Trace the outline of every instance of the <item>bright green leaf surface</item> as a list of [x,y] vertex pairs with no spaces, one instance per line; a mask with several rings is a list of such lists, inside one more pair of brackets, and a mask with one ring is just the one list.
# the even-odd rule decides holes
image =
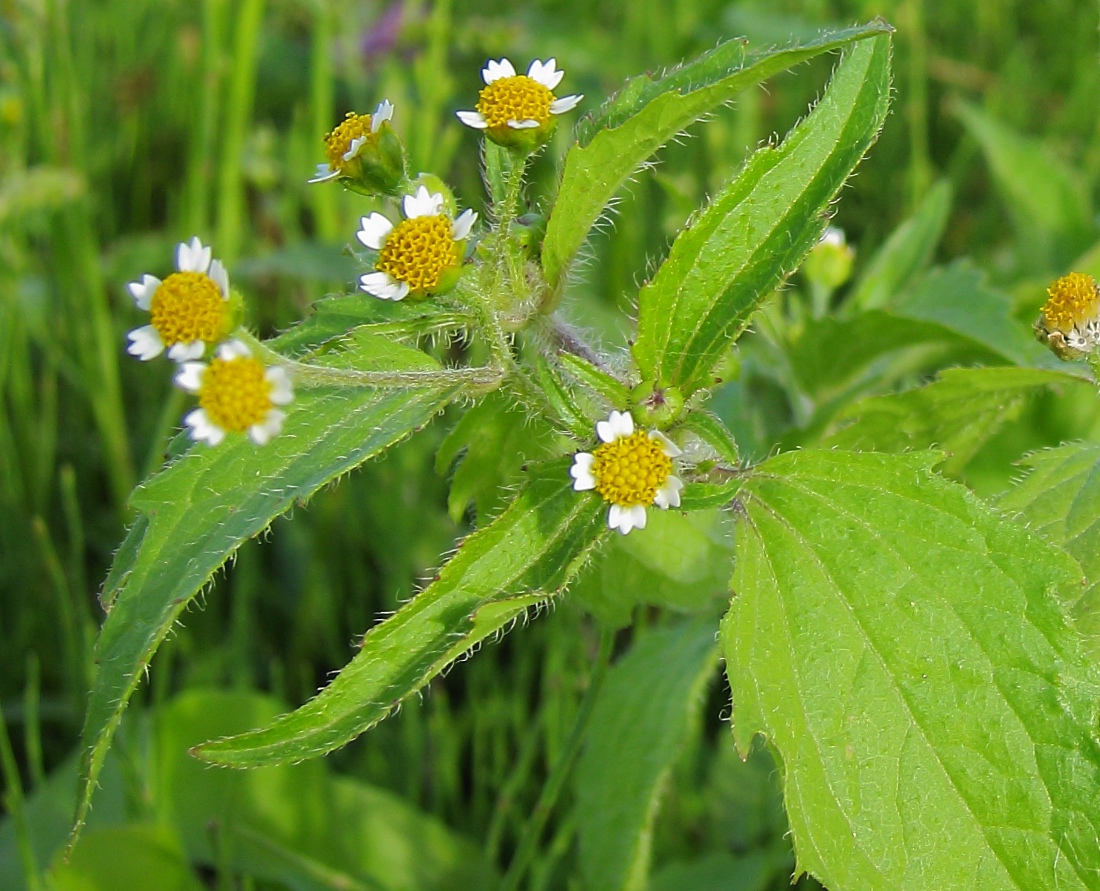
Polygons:
[[593,117],[578,124],[578,142],[567,155],[558,196],[547,226],[542,255],[545,274],[552,287],[559,287],[564,273],[597,219],[619,189],[646,159],[690,124],[732,99],[737,93],[799,63],[861,39],[887,33],[891,28],[880,21],[866,26],[835,32],[800,46],[747,55],[742,41],[728,41],[697,60],[654,81],[645,75],[632,80]]
[[51,875],[51,888],[55,891],[148,891],[152,886],[161,891],[204,891],[205,887],[191,868],[174,833],[169,827],[152,824],[137,824],[89,831],[86,841],[75,849],[68,863],[59,862]]
[[86,712],[83,739],[86,758],[76,826],[78,832],[106,751],[126,705],[153,654],[186,605],[242,542],[262,532],[278,516],[310,497],[322,486],[359,465],[427,422],[455,396],[455,389],[377,392],[368,390],[309,389],[300,391],[289,410],[283,433],[261,449],[245,437],[232,437],[215,449],[200,444],[136,490],[131,503],[146,518],[134,527],[143,531],[139,545],[133,532],[120,552],[126,571],[112,573],[104,598],[108,613],[95,647],[98,669]]
[[849,405],[833,419],[832,433],[824,438],[822,445],[854,450],[899,452],[935,446],[949,453],[943,469],[952,475],[960,472],[983,444],[993,437],[1005,422],[1012,419],[1032,396],[1050,387],[1093,387],[1090,382],[1067,373],[1035,369],[1000,368],[947,369],[933,383],[903,393],[868,398]]
[[509,624],[531,605],[553,596],[569,583],[597,539],[606,531],[605,504],[591,493],[574,493],[568,471],[570,458],[532,467],[520,495],[497,520],[468,537],[430,585],[392,616],[368,631],[356,656],[316,698],[265,728],[198,747],[196,755],[216,763],[242,767],[297,761],[327,753],[369,729],[472,646]]
[[807,118],[791,131],[780,147],[758,150],[737,178],[678,236],[665,262],[639,296],[638,334],[632,349],[643,377],[664,382],[689,392],[711,383],[707,375],[730,344],[747,325],[754,311],[798,264],[820,236],[827,207],[878,134],[888,107],[890,75],[890,39],[882,35],[852,46],[838,66],[826,94]]
[[1021,463],[1031,470],[1029,474],[999,500],[999,507],[1020,514],[1031,529],[1053,543],[1064,548],[1077,559],[1090,581],[1100,581],[1100,445],[1085,443],[1072,443],[1028,456]]
[[629,653],[612,667],[599,694],[591,718],[589,736],[575,775],[581,874],[591,891],[638,891],[645,888],[650,856],[651,834],[663,784],[701,708],[704,690],[716,667],[715,625],[709,618],[664,628],[640,638]]
[[852,292],[847,305],[864,310],[886,306],[915,283],[931,259],[945,227],[951,206],[952,192],[950,181],[942,180],[929,191],[912,217],[904,221],[891,235],[870,261]]
[[989,509],[965,489],[932,473],[936,457],[927,453],[902,456],[810,451],[784,454],[761,465],[745,496],[731,609],[723,624],[722,643],[733,694],[735,738],[744,753],[757,733],[765,734],[782,759],[786,802],[799,863],[833,891],[1060,891],[1096,888],[1099,876],[1100,754],[1095,737],[1097,678],[1085,662],[1055,596],[1080,580],[1072,560]]

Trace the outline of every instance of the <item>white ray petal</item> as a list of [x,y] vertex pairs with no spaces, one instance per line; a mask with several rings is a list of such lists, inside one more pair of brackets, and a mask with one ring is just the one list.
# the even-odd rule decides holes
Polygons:
[[249,429],[249,438],[257,445],[264,445],[281,432],[286,414],[278,409],[271,409],[267,413],[263,422],[253,425]]
[[286,405],[293,401],[294,396],[291,380],[286,370],[281,366],[271,366],[265,372],[265,377],[271,387],[269,397],[275,405]]
[[197,340],[188,343],[180,342],[173,345],[168,351],[168,357],[174,361],[181,363],[186,361],[200,359],[204,355],[206,348],[205,342],[201,340]]
[[630,436],[634,431],[634,425],[632,417],[629,412],[612,411],[607,420],[598,422],[596,428],[598,437],[604,442],[610,443],[621,437]]
[[338,177],[341,172],[337,169],[333,169],[326,163],[324,164],[318,164],[314,177],[307,181],[309,184],[329,181]]
[[543,63],[538,60],[533,60],[528,70],[527,75],[538,83],[551,90],[557,87],[564,75],[564,71],[556,71],[556,61],[553,57]]
[[205,363],[199,362],[186,362],[181,365],[179,373],[175,376],[175,383],[180,387],[190,393],[196,393],[200,391],[203,377],[207,367]]
[[232,361],[236,359],[247,358],[251,357],[251,351],[247,345],[238,339],[232,339],[221,344],[218,349],[218,356],[224,361]]
[[515,76],[516,72],[511,62],[506,57],[498,61],[490,60],[487,62],[487,66],[482,72],[484,83],[489,84],[502,78]]
[[517,130],[530,129],[535,129],[540,126],[539,122],[533,119],[526,119],[521,121],[513,120],[508,120],[507,125],[509,128]]
[[409,287],[406,283],[395,280],[387,273],[378,271],[371,273],[365,274],[360,277],[360,288],[370,294],[381,299],[399,301],[409,294]]
[[367,136],[360,136],[352,139],[347,150],[342,156],[343,161],[349,161],[356,157],[361,149],[367,142]]
[[210,265],[208,275],[215,283],[218,287],[224,299],[228,301],[230,294],[228,273],[221,260],[213,260]]
[[212,422],[204,409],[200,408],[189,413],[184,419],[185,424],[191,428],[191,435],[194,440],[200,442],[204,441],[212,446],[216,446],[225,439],[225,431]]
[[452,222],[452,238],[456,241],[461,241],[467,237],[477,219],[478,214],[471,209],[468,209]]
[[558,115],[569,111],[576,107],[583,98],[583,94],[575,94],[556,99],[550,104],[549,109],[551,114]]
[[444,201],[442,193],[430,193],[426,186],[421,185],[414,195],[405,195],[403,201],[403,209],[404,215],[408,220],[420,217],[437,215],[442,212]]
[[457,111],[456,116],[467,126],[477,129],[487,129],[488,123],[484,116],[478,111]]
[[361,228],[356,234],[359,241],[367,247],[373,250],[381,250],[386,238],[393,229],[393,224],[386,217],[379,213],[373,212],[368,216],[361,217]]
[[180,243],[177,249],[177,270],[206,273],[209,267],[212,257],[212,247],[204,246],[198,236],[193,236],[189,243]]
[[161,354],[164,350],[164,344],[159,334],[152,325],[146,325],[132,330],[127,334],[130,344],[127,349],[128,354],[135,356],[143,361],[147,361]]
[[146,311],[150,309],[152,297],[161,283],[161,279],[145,273],[140,281],[132,282],[126,285],[138,308]]
[[673,458],[678,457],[682,454],[682,450],[666,436],[658,430],[653,430],[648,434],[651,439],[660,443],[663,451],[668,456]]
[[387,100],[382,100],[371,117],[371,133],[377,133],[382,124],[391,120],[393,116],[394,109],[394,105]]
[[594,489],[596,485],[596,480],[591,470],[594,460],[594,454],[581,452],[575,455],[574,463],[570,469],[570,475],[574,480],[573,487],[575,491],[584,491]]
[[665,510],[671,507],[679,507],[681,502],[680,493],[684,485],[682,481],[675,475],[670,475],[666,480],[663,486],[655,493],[654,503]]

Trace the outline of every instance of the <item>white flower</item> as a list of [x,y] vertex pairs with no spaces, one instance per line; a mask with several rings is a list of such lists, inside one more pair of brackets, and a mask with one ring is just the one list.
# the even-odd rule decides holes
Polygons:
[[679,506],[683,483],[674,473],[673,459],[681,455],[681,450],[660,431],[636,432],[632,416],[627,412],[612,411],[607,420],[596,423],[596,432],[602,443],[593,453],[578,452],[570,469],[574,491],[595,490],[609,505],[608,526],[625,534],[636,528],[645,528],[647,520],[646,507],[652,505],[665,509]]
[[441,292],[454,282],[448,281],[461,266],[462,256],[460,245],[469,234],[478,215],[468,209],[452,221],[445,211],[443,194],[431,192],[422,184],[415,195],[404,195],[402,208],[405,219],[395,226],[382,214],[375,212],[363,217],[356,237],[365,247],[380,252],[374,271],[360,276],[360,289],[381,299],[400,301],[411,293],[418,295]]
[[382,100],[372,115],[357,115],[353,112],[348,112],[344,121],[325,136],[326,152],[329,158],[329,163],[318,164],[315,176],[307,182],[312,183],[324,182],[348,174],[350,165],[358,156],[362,150],[379,131],[382,125],[392,119],[395,106],[387,100]]
[[293,399],[293,388],[286,370],[280,366],[265,367],[240,340],[231,340],[221,345],[211,363],[185,362],[174,380],[182,389],[198,395],[200,407],[189,413],[184,419],[194,440],[216,446],[231,432],[246,432],[255,445],[264,445],[281,431],[286,414],[274,406],[288,405]]
[[151,323],[130,331],[128,353],[144,361],[159,356],[167,347],[169,358],[179,362],[201,358],[208,344],[220,342],[231,326],[230,295],[228,275],[221,261],[212,259],[212,248],[203,245],[198,237],[193,237],[190,242],[179,243],[176,254],[177,271],[162,281],[154,276],[146,274],[140,280],[129,283],[128,289],[138,308],[151,313]]
[[526,75],[518,75],[509,60],[489,61],[482,74],[486,87],[482,89],[475,111],[457,111],[457,115],[464,124],[476,129],[493,131],[534,129],[545,127],[552,115],[559,115],[574,109],[584,96],[575,94],[556,99],[552,91],[560,82],[565,72],[556,70],[556,60],[552,58],[544,63],[538,60],[531,62]]

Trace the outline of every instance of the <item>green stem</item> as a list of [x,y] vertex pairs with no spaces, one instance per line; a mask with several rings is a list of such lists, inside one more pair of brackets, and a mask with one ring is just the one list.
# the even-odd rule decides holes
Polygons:
[[598,653],[589,678],[589,683],[579,707],[576,719],[559,757],[545,783],[535,807],[526,824],[509,868],[498,891],[516,891],[522,879],[531,865],[547,822],[568,777],[581,746],[604,676],[609,665],[615,637],[614,630],[602,629]]
[[31,839],[22,782],[8,733],[6,723],[0,710],[0,772],[3,776],[5,784],[4,803],[13,820],[17,842],[27,888],[31,891],[40,891],[43,886],[40,872]]

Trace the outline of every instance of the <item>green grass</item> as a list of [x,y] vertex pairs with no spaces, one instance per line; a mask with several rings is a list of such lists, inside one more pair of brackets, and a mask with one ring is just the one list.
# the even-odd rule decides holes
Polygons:
[[[141,323],[123,286],[144,272],[165,273],[176,242],[195,234],[214,244],[264,334],[284,328],[307,313],[313,299],[348,287],[339,252],[370,204],[337,188],[305,185],[322,155],[320,137],[349,108],[368,111],[384,96],[392,100],[415,167],[448,177],[463,204],[483,209],[476,140],[452,115],[474,103],[485,58],[556,58],[590,109],[630,74],[667,66],[738,33],[767,45],[880,14],[897,27],[896,104],[881,139],[839,202],[836,220],[857,248],[857,271],[942,177],[956,196],[936,259],[972,258],[1030,321],[1049,280],[1082,255],[1100,272],[1095,217],[1077,229],[1054,220],[1043,232],[1025,226],[1013,183],[1038,182],[1026,159],[1000,172],[961,103],[1040,146],[1091,203],[1100,197],[1100,76],[1097,5],[1073,0],[1030,3],[900,0],[565,2],[408,3],[393,43],[365,57],[362,49],[383,8],[348,1],[9,2],[0,17],[0,697],[7,734],[0,742],[12,839],[27,825],[25,808],[74,750],[91,672],[90,647],[101,614],[95,595],[130,518],[126,504],[133,483],[159,465],[182,411],[163,363],[142,364],[124,354],[125,332]],[[157,657],[142,697],[146,716],[159,714],[182,691],[206,688],[268,691],[289,705],[300,704],[348,660],[354,638],[413,592],[467,527],[446,515],[446,482],[433,469],[434,452],[459,413],[452,411],[421,436],[333,488],[246,548]],[[394,793],[471,839],[503,875],[572,731],[601,638],[594,621],[568,602],[433,682],[426,697],[327,761],[335,771]],[[831,64],[826,59],[756,89],[664,153],[658,167],[628,187],[606,233],[594,238],[586,277],[572,286],[565,307],[609,344],[624,343],[623,313],[686,216],[757,144],[789,129],[821,89]],[[745,877],[765,858],[760,889],[786,887],[789,864],[782,816],[766,757],[741,766],[731,756],[721,715],[729,694],[716,680],[700,727],[677,765],[655,834],[656,867],[704,856],[738,858]],[[799,417],[767,368],[761,336],[745,350],[742,382],[716,400],[749,454],[797,433]],[[1089,432],[1096,412],[1044,398],[1031,405],[968,466],[971,480],[984,492],[1004,487],[1004,464],[1030,449]],[[525,888],[567,888],[575,866],[577,825],[567,784],[528,863]],[[117,820],[155,817],[171,824],[139,748],[150,732],[135,708],[116,774],[123,801]],[[226,852],[201,874],[210,888],[308,887],[252,877]],[[547,195],[554,177],[554,145],[536,165],[532,196]],[[664,616],[649,611],[617,638],[617,652]],[[0,854],[33,860],[28,844],[4,847]]]

